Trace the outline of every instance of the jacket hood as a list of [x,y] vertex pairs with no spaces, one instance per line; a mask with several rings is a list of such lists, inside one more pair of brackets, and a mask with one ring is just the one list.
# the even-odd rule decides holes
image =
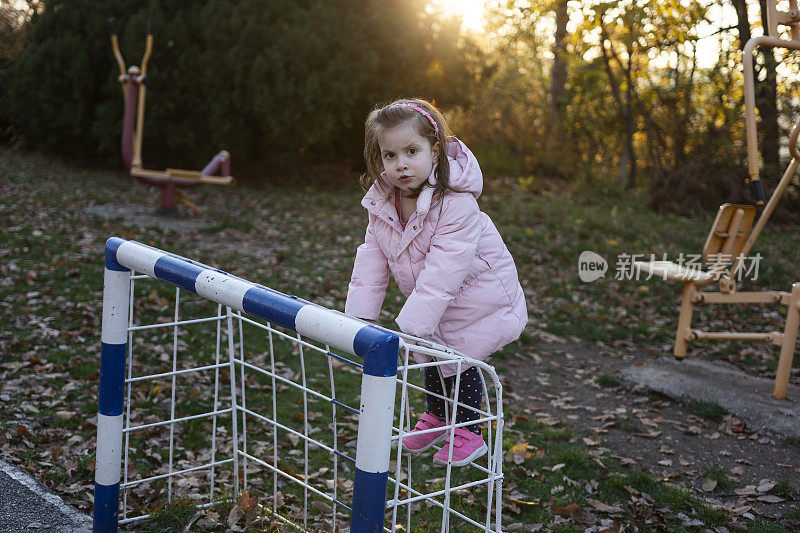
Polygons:
[[482,191],[483,183],[482,173],[476,158],[472,152],[457,137],[450,137],[447,142],[446,151],[450,169],[450,185],[455,189],[472,193],[475,198],[479,197]]
[[[454,136],[448,138],[446,153],[450,169],[450,186],[455,190],[472,193],[475,198],[479,197],[482,191],[483,183],[482,173],[477,160],[472,152],[468,149],[464,143]],[[381,187],[377,181],[371,187],[362,200],[362,205],[368,210],[373,211],[380,209],[379,205],[390,200],[392,191],[391,185]],[[426,187],[421,192],[417,202],[417,211],[423,216],[430,208],[433,192],[433,187]],[[428,179],[428,183],[434,186],[437,182],[434,167]]]

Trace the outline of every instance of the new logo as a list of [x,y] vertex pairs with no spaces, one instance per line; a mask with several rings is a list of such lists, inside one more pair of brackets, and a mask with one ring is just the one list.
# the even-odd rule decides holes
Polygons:
[[578,273],[581,280],[586,283],[592,282],[604,276],[608,268],[608,263],[603,257],[596,253],[591,251],[583,251],[580,255],[578,261]]

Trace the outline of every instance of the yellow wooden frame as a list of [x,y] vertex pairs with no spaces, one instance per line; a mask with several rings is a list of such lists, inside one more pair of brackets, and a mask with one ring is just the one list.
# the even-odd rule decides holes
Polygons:
[[[703,248],[702,258],[711,268],[706,271],[688,269],[685,265],[660,262],[636,262],[634,266],[638,271],[673,280],[680,281],[684,284],[673,353],[677,359],[685,359],[689,343],[700,340],[766,341],[781,347],[773,394],[777,399],[785,398],[800,324],[800,283],[794,283],[790,292],[772,291],[737,292],[736,281],[745,259],[800,165],[800,153],[797,148],[800,119],[790,134],[789,147],[792,159],[751,231],[756,211],[754,206],[726,204],[720,207]],[[755,109],[755,93],[753,69],[753,56],[755,48],[762,46],[800,50],[800,12],[797,0],[790,0],[789,12],[778,11],[776,0],[767,0],[768,35],[751,39],[746,44],[743,57],[749,183],[758,185],[757,204],[762,205],[760,186]],[[702,304],[773,304],[786,305],[788,309],[783,331],[755,332],[712,332],[693,329],[691,325],[694,308]],[[791,39],[784,39],[779,37],[779,25],[789,26]],[[716,282],[719,291],[699,290]]]

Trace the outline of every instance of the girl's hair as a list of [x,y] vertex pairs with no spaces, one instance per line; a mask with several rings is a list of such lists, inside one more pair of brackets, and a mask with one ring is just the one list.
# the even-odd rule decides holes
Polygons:
[[[359,179],[361,187],[366,191],[376,182],[381,189],[390,187],[380,177],[383,167],[380,148],[378,140],[381,132],[408,122],[412,123],[417,133],[428,140],[432,147],[439,145],[435,174],[437,181],[434,187],[434,198],[441,196],[447,190],[454,190],[449,183],[450,172],[446,150],[447,138],[452,134],[441,112],[432,104],[425,100],[413,98],[411,99],[399,99],[387,105],[375,107],[368,116],[365,123],[365,137],[364,156],[367,170]],[[430,183],[426,181],[413,191],[417,196]],[[428,116],[413,108],[407,106],[415,106],[425,111]],[[436,129],[431,121],[436,121]]]

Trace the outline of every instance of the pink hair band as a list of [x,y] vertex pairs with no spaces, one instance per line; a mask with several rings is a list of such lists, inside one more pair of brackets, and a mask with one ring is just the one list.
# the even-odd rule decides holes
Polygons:
[[438,134],[438,126],[435,120],[430,114],[420,107],[413,104],[405,103],[397,103],[391,105],[387,108],[398,107],[403,107],[412,109],[418,112],[424,116],[429,120],[433,127],[436,133]]

